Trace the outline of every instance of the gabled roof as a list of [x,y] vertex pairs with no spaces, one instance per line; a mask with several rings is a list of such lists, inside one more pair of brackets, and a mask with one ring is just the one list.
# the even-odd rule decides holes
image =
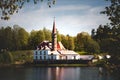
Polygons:
[[57,50],[65,50],[65,49],[61,42],[58,42],[57,45]]

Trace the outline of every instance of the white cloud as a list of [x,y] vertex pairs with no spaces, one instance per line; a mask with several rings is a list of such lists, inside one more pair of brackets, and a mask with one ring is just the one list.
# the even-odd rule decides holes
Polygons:
[[59,18],[58,25],[61,25],[61,28],[58,29],[63,33],[73,35],[75,35],[80,32],[85,31],[91,33],[91,31],[94,27],[95,29],[101,24],[106,24],[108,21],[106,16],[104,15],[99,14],[99,13],[102,9],[102,7],[94,7],[96,8],[93,7],[89,8],[89,10],[87,10],[85,14],[81,15],[66,15]]
[[[105,16],[104,15],[100,15],[99,12],[100,11],[104,8],[102,7],[93,7],[86,5],[70,5],[66,6],[62,6],[54,8],[46,8],[42,7],[39,9],[32,11],[27,12],[23,11],[22,11],[17,14],[13,15],[9,21],[0,21],[0,24],[4,26],[17,24],[23,27],[28,31],[31,31],[32,29],[39,30],[37,29],[42,29],[43,27],[47,27],[48,29],[52,29],[52,27],[53,17],[56,16],[56,24],[59,32],[63,34],[66,34],[75,35],[80,32],[85,31],[90,33],[91,29],[94,28],[98,27],[99,24],[104,24],[108,22]],[[80,12],[84,12],[84,14],[77,14]],[[65,14],[64,12],[70,12],[69,14]],[[75,13],[72,13],[73,12]]]

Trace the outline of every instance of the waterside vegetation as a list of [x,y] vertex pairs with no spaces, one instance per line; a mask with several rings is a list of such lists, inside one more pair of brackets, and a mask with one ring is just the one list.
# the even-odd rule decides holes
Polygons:
[[[111,58],[109,59],[100,60],[98,64],[97,62],[97,65],[105,65],[106,67],[110,66],[110,67],[115,69],[119,69],[120,65],[120,26],[120,1],[118,0],[108,0],[106,1],[110,1],[111,4],[105,8],[105,11],[100,12],[107,15],[110,22],[105,25],[99,25],[97,29],[93,29],[91,32],[92,35],[89,35],[89,34],[85,32],[81,32],[74,36],[60,34],[58,31],[58,41],[61,41],[65,47],[67,49],[74,50],[80,53],[81,55],[81,52],[84,52],[84,54],[88,54],[99,55],[100,53],[107,54],[111,55]],[[23,28],[17,25],[14,25],[13,28],[10,26],[4,26],[0,28],[0,64],[8,64],[17,63],[17,61],[23,63],[27,61],[31,61],[32,59],[32,55],[31,57],[32,52],[22,52],[20,51],[27,50],[32,50],[36,49],[36,45],[37,45],[42,42],[42,41],[47,40],[51,41],[51,30],[49,30],[45,28],[43,28],[43,30],[36,31],[34,30],[29,33]],[[17,51],[19,52],[16,52]]]

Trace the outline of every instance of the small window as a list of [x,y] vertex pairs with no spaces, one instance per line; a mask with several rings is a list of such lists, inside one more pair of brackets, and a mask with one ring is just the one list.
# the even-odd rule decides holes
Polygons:
[[42,56],[40,56],[40,60],[42,60]]
[[36,57],[36,61],[38,59],[37,55]]
[[67,57],[66,55],[66,59],[67,61]]
[[51,60],[53,60],[53,53],[51,53]]
[[46,55],[46,51],[44,51],[44,55]]
[[74,59],[76,59],[76,56],[74,56]]
[[42,55],[42,52],[40,50],[40,55]]
[[37,56],[37,51],[35,52],[36,54]]
[[46,60],[46,56],[44,56],[44,60]]

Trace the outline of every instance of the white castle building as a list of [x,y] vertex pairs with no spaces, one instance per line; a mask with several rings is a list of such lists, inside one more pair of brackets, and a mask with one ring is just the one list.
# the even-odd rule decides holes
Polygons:
[[38,60],[36,61],[41,60],[63,60],[64,59],[69,60],[76,59],[80,59],[80,55],[77,53],[71,50],[69,50],[65,49],[61,42],[57,42],[57,33],[55,24],[55,20],[53,23],[52,36],[52,42],[46,41],[41,42],[38,46],[36,50],[34,50],[34,60]]

